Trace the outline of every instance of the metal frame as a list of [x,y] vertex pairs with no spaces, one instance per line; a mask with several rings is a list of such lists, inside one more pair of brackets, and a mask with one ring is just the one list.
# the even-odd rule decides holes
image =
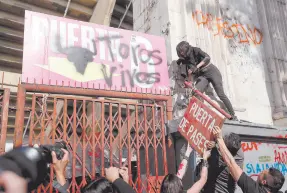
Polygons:
[[1,91],[3,91],[2,100],[1,99],[2,104],[1,113],[1,129],[0,146],[0,154],[6,153],[5,152],[6,137],[7,131],[8,119],[9,105],[10,93],[10,89],[6,88]]
[[[29,131],[29,146],[38,143],[53,143],[58,139],[62,139],[68,143],[70,148],[73,159],[71,160],[72,168],[76,168],[76,162],[78,162],[82,168],[81,175],[86,175],[95,178],[95,170],[99,165],[103,166],[107,159],[111,165],[122,167],[126,164],[119,161],[123,156],[122,151],[124,148],[128,150],[127,159],[127,166],[131,173],[131,160],[133,152],[137,158],[137,174],[138,178],[133,182],[130,178],[130,183],[139,193],[144,189],[148,192],[153,192],[160,183],[162,178],[168,173],[166,140],[164,124],[166,115],[172,118],[172,96],[113,91],[105,90],[97,90],[77,88],[42,85],[30,84],[19,84],[17,96],[17,109],[15,123],[14,147],[21,146],[23,142],[24,116],[26,92],[33,92],[32,97],[31,117]],[[133,102],[109,101],[110,100],[88,98],[87,96],[92,97],[100,97],[121,98],[156,101],[165,101],[167,107],[155,104],[141,104]],[[84,151],[78,155],[76,151],[79,145],[85,150],[89,147],[92,155],[99,151],[100,158],[92,158],[92,164],[88,165],[85,162],[89,155]],[[119,143],[117,147],[119,150],[117,154],[119,159],[114,158],[113,150],[116,137],[112,135],[115,128],[118,129],[118,133]],[[53,101],[53,110],[48,112],[48,104],[42,104],[38,98],[44,98],[48,93],[53,95],[49,95],[49,101]],[[56,108],[57,100],[64,100],[63,112],[59,115],[56,114]],[[142,182],[140,168],[141,162],[145,162],[146,174],[146,183]],[[71,186],[72,192],[77,192],[80,187],[74,181],[75,169],[72,170],[73,178]],[[88,117],[87,107],[88,103],[92,103],[92,116],[91,121]],[[49,136],[45,136],[45,129],[48,124],[52,124],[52,131]],[[96,107],[101,108],[100,117],[96,117],[95,104],[101,104]],[[80,136],[76,136],[76,132],[77,127],[81,127],[83,132]],[[127,134],[123,134],[120,128],[124,126],[128,130]],[[81,112],[76,112],[80,102],[82,105]],[[51,184],[46,187],[38,187],[43,190],[51,188]],[[93,134],[85,133],[89,126]],[[145,155],[141,155],[140,150],[143,146]],[[86,180],[83,178],[81,186],[86,184]],[[104,167],[101,167],[100,173],[104,174]],[[135,116],[135,122],[131,121],[131,116]],[[131,129],[136,133],[132,138]],[[69,101],[74,104],[71,106],[67,106]],[[100,132],[96,132],[97,127],[101,128]],[[72,134],[68,134],[68,129],[71,129]],[[106,153],[106,147],[108,147],[109,154]],[[91,165],[91,170],[86,169]],[[121,109],[126,107],[126,111]],[[149,159],[154,159],[153,163]],[[153,175],[148,173],[153,171]],[[115,114],[112,110],[116,110]],[[134,110],[135,114],[131,114]],[[153,170],[152,166],[156,166]],[[143,108],[142,114],[140,113]],[[44,95],[39,93],[45,93]],[[82,97],[74,96],[78,95]]]

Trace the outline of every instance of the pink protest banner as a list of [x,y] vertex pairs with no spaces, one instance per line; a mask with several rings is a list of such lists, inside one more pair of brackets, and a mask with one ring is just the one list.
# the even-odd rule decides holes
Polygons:
[[114,90],[121,91],[149,93],[169,93],[169,83],[165,43],[164,38],[136,32],[114,28],[58,17],[27,11],[25,12],[25,30],[23,63],[22,76],[22,82],[51,85],[56,85],[77,87]]

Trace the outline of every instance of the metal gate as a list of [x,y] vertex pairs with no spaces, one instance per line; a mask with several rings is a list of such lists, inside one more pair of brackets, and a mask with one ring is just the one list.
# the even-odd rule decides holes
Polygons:
[[[119,92],[102,90],[92,90],[76,88],[48,86],[40,85],[25,85],[19,85],[17,96],[17,109],[15,121],[14,146],[20,146],[27,141],[29,145],[40,144],[50,144],[63,139],[68,145],[70,156],[70,162],[67,169],[67,177],[71,182],[70,189],[72,193],[79,192],[81,187],[87,184],[89,180],[94,179],[100,176],[104,176],[104,168],[111,166],[120,167],[124,166],[128,167],[130,174],[129,184],[138,192],[158,192],[162,179],[168,172],[167,165],[166,152],[165,129],[164,125],[167,115],[170,116],[171,102],[171,96]],[[115,97],[139,99],[149,102],[142,103],[117,100],[107,100],[95,97]],[[51,179],[50,182],[39,187],[38,192],[53,192]],[[24,121],[25,112],[29,107],[30,111],[28,120]],[[163,102],[159,106],[158,101]],[[152,100],[153,104],[148,104]],[[51,170],[51,175],[53,178],[53,173]]]

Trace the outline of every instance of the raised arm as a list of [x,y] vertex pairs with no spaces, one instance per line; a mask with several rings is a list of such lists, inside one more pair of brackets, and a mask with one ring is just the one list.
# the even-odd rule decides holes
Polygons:
[[188,193],[199,193],[204,186],[207,181],[208,173],[208,164],[207,160],[210,156],[211,155],[211,151],[209,150],[204,150],[203,159],[203,163],[201,171],[200,178],[187,192]]
[[215,127],[214,130],[214,135],[215,135],[217,139],[217,143],[219,147],[219,150],[223,159],[227,165],[230,171],[230,173],[235,181],[238,182],[239,179],[243,172],[243,171],[240,167],[236,162],[234,158],[227,148],[224,141],[222,136],[222,132],[220,128],[219,127]]
[[177,175],[181,180],[185,174],[187,169],[188,160],[190,156],[190,155],[193,150],[189,144],[188,145],[188,146],[185,154],[183,160],[182,160],[180,165],[179,166],[178,170]]

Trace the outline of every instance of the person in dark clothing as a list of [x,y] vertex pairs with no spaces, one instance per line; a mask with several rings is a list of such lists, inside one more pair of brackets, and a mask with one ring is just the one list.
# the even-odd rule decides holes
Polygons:
[[272,168],[265,170],[259,174],[257,181],[255,181],[250,177],[246,175],[240,167],[239,167],[231,153],[226,146],[222,136],[222,132],[220,128],[219,127],[215,127],[213,132],[215,137],[216,137],[217,143],[220,152],[222,157],[226,164],[229,169],[230,173],[235,181],[237,182],[238,186],[242,189],[243,193],[278,193],[282,187],[285,181],[285,179],[283,175],[278,169]]
[[[202,193],[233,193],[235,192],[236,184],[234,180],[230,174],[229,170],[226,164],[219,153],[219,152],[215,146],[215,142],[214,147],[211,152],[211,156],[209,160],[208,159],[209,164],[208,179],[202,191]],[[243,164],[244,158],[243,152],[241,148],[241,143],[240,136],[234,133],[230,133],[224,137],[224,141],[228,149],[232,154],[234,156],[235,162],[241,167],[239,168],[243,168]],[[196,167],[200,167],[200,163],[199,165]]]
[[93,181],[84,187],[81,192],[84,193],[118,193],[115,186],[106,179],[104,178],[100,178],[102,179],[98,179],[94,181]]
[[[210,62],[210,56],[197,47],[192,47],[187,41],[183,41],[178,44],[176,48],[177,54],[179,58],[177,64],[182,66],[181,71],[182,76],[186,76],[183,78],[187,78],[189,75],[194,74],[197,79],[196,87],[199,91],[204,92],[207,88],[210,82],[213,86],[215,91],[220,99],[224,104],[232,117],[230,118],[233,120],[237,120],[234,110],[230,101],[224,92],[222,80],[222,76],[220,72],[217,67]],[[185,66],[187,73],[184,73]]]

